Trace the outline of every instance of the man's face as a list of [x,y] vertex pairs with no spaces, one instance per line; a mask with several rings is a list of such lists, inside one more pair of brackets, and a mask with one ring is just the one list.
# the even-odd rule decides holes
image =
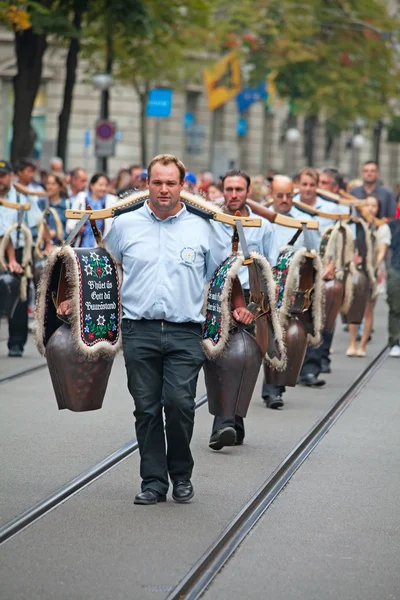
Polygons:
[[362,174],[364,183],[371,184],[375,183],[378,179],[379,173],[379,171],[376,165],[372,163],[373,164],[370,164],[364,165]]
[[338,192],[339,186],[334,183],[334,181],[333,177],[327,174],[323,173],[320,175],[318,187],[322,189],[323,189],[336,193]]
[[28,185],[33,182],[35,171],[34,167],[30,166],[26,166],[25,168],[20,171],[18,171],[18,176],[19,182],[23,185]]
[[248,192],[246,179],[240,176],[234,176],[230,177],[227,177],[224,182],[223,193],[225,204],[225,206],[230,214],[235,214],[236,211],[240,211],[245,205]]
[[276,213],[287,214],[291,210],[293,202],[293,198],[294,194],[293,191],[294,187],[292,182],[279,182],[275,180],[272,185],[273,208]]
[[0,171],[0,196],[3,196],[7,194],[10,188],[13,177],[13,173],[1,173]]
[[312,204],[316,198],[317,194],[316,189],[317,191],[317,181],[312,177],[308,175],[303,174],[300,179],[299,184],[300,194],[300,198],[301,202],[308,204]]
[[73,189],[77,193],[83,191],[87,188],[88,181],[88,177],[87,173],[83,170],[79,170],[75,176],[71,178],[71,185]]
[[180,202],[180,194],[184,184],[180,182],[180,173],[178,167],[173,163],[166,165],[159,163],[155,163],[152,167],[148,181],[150,203],[156,210],[166,212],[173,211]]
[[130,174],[130,178],[131,186],[135,188],[139,186],[140,182],[140,177],[142,170],[141,166],[140,168],[135,168],[131,169]]

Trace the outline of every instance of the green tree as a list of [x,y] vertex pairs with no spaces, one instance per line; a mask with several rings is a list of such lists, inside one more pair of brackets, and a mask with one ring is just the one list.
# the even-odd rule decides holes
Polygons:
[[[110,33],[113,52],[113,79],[132,86],[138,95],[140,104],[141,157],[143,164],[147,164],[147,129],[146,108],[148,93],[151,88],[158,85],[163,86],[167,85],[177,88],[184,85],[187,80],[200,79],[201,63],[197,53],[208,32],[211,3],[207,0],[189,0],[184,4],[179,0],[172,0],[167,3],[161,3],[157,0],[146,0],[146,20],[142,35],[134,36],[122,25],[115,26]],[[97,71],[102,65],[104,50],[99,32],[100,21],[91,23],[86,33],[84,53],[89,60],[91,72]]]

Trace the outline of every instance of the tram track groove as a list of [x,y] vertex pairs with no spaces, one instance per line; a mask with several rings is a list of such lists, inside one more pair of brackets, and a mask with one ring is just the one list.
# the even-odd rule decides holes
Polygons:
[[181,581],[170,592],[165,600],[196,600],[202,596],[214,579],[247,536],[272,503],[315,448],[374,375],[387,357],[389,352],[389,347],[385,346],[379,353],[336,401],[325,414],[297,444],[245,505]]
[[[58,507],[101,477],[107,473],[114,467],[122,462],[138,450],[138,441],[135,439],[125,445],[53,492],[45,498],[13,519],[4,524],[0,529],[0,544],[2,544],[16,535]],[[207,402],[207,395],[205,393],[195,400],[195,405],[196,411]]]
[[13,380],[29,375],[43,369],[48,366],[46,361],[45,363],[37,365],[10,375],[5,376],[7,377],[0,378],[0,384],[6,383]]

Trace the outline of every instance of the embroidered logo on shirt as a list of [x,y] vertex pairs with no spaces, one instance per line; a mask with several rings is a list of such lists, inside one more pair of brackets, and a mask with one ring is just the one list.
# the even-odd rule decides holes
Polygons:
[[196,252],[194,248],[190,247],[185,247],[180,251],[180,256],[183,262],[187,264],[193,264],[195,260],[196,254]]

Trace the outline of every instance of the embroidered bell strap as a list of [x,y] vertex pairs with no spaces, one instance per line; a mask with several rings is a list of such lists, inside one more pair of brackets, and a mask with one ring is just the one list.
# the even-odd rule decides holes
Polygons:
[[303,313],[309,309],[311,305],[312,301],[312,293],[314,289],[314,285],[310,288],[302,291],[299,290],[293,293],[293,302],[290,309],[292,313],[297,314]]

